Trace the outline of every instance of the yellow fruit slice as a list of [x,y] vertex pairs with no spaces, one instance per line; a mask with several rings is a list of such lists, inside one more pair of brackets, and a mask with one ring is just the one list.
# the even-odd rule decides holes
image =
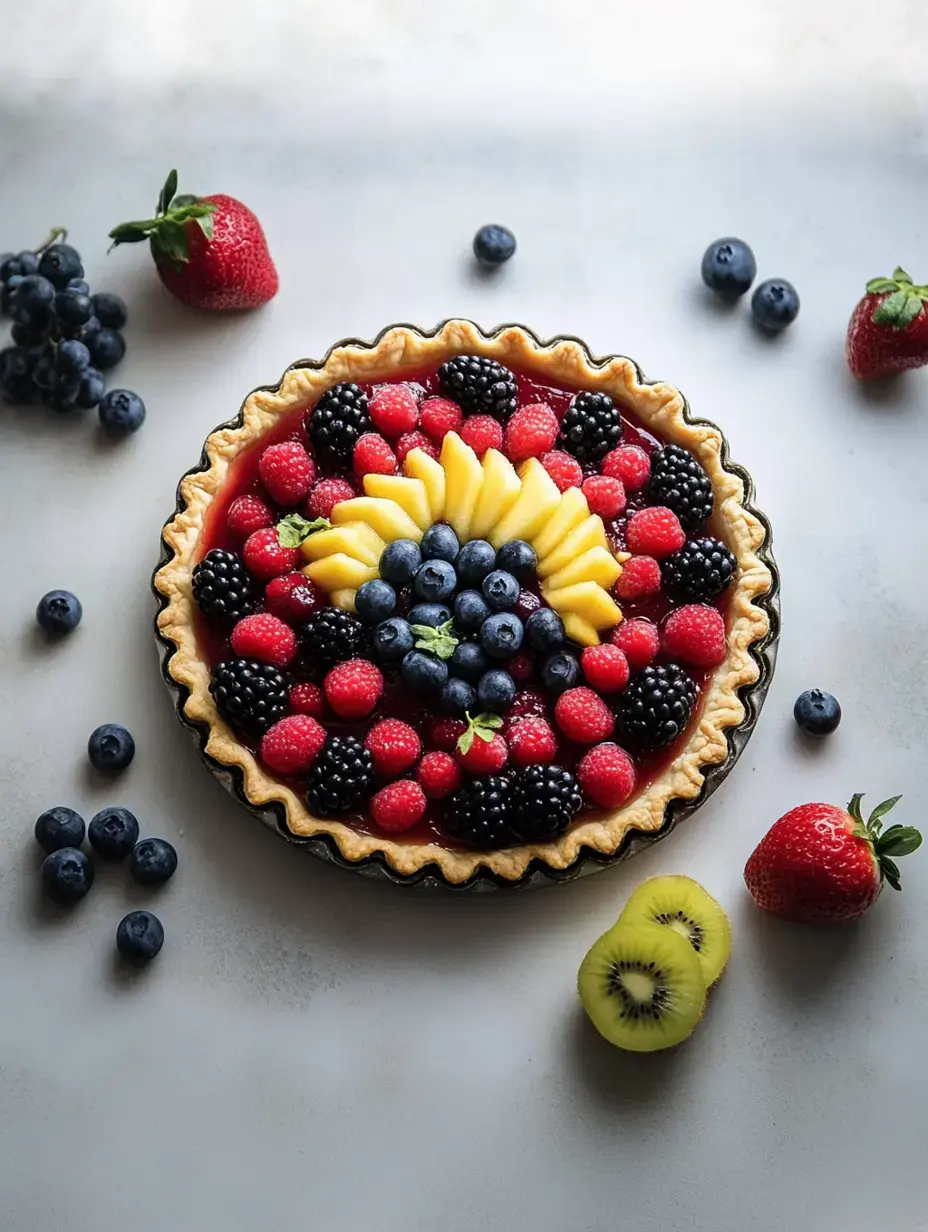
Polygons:
[[545,578],[563,568],[578,556],[592,548],[598,546],[609,549],[602,521],[598,515],[590,515],[570,532],[552,552],[540,559],[537,571],[539,578]]
[[358,521],[365,522],[387,543],[402,538],[410,538],[417,542],[421,539],[423,532],[404,509],[391,500],[365,496],[348,499],[334,506],[330,520],[337,525]]
[[433,523],[441,520],[444,515],[446,486],[445,473],[440,463],[419,447],[410,451],[404,462],[404,471],[408,476],[421,480],[426,489]]
[[483,483],[483,472],[481,464],[473,450],[455,432],[448,432],[443,439],[440,461],[445,473],[446,488],[444,518],[452,527],[462,543],[470,537],[470,525]]
[[383,540],[370,526],[362,522],[355,522],[314,533],[304,540],[301,546],[302,555],[308,560],[313,561],[337,553],[342,553],[366,564],[376,566],[386,545]]
[[380,497],[394,501],[403,508],[422,530],[427,529],[432,523],[431,509],[424,483],[420,479],[406,477],[376,474],[366,474],[363,481],[366,494],[372,497]]
[[606,591],[595,582],[587,581],[558,589],[544,589],[544,596],[549,605],[561,614],[568,613],[576,614],[597,630],[617,625],[622,619],[621,611]]
[[587,550],[564,567],[548,577],[545,584],[553,590],[586,581],[593,581],[607,590],[611,588],[622,573],[622,568],[608,550],[599,546]]
[[519,495],[521,488],[521,481],[513,466],[503,454],[494,449],[488,449],[482,459],[483,484],[470,526],[470,538],[485,539],[495,525],[512,507]]
[[331,593],[330,597],[332,605],[341,609],[352,613],[356,613],[355,600],[357,592],[353,589],[341,589]]
[[587,499],[578,487],[570,487],[562,494],[558,506],[550,518],[535,535],[532,544],[540,560],[548,556],[567,535],[589,515]]
[[509,510],[496,524],[487,536],[492,545],[498,548],[507,541],[517,539],[530,541],[537,532],[552,515],[560,501],[560,493],[548,473],[537,459],[529,459],[520,470],[521,488],[518,496]]
[[336,553],[320,559],[306,566],[303,571],[310,579],[328,591],[337,591],[349,589],[355,590],[365,582],[378,576],[377,568],[359,561],[342,553]]
[[600,644],[600,638],[595,628],[580,616],[573,612],[563,612],[562,617],[566,636],[574,642],[582,646],[594,646]]

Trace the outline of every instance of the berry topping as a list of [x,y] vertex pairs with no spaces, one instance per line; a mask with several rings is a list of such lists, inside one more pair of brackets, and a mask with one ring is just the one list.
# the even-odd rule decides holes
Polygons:
[[368,733],[364,743],[372,755],[374,768],[377,774],[385,778],[395,778],[410,768],[417,760],[421,751],[421,742],[415,730],[407,724],[395,718],[386,718],[375,724]]
[[619,479],[604,475],[594,475],[585,480],[582,486],[583,493],[586,498],[590,512],[598,515],[605,519],[614,519],[624,511],[627,502],[623,483]]
[[88,893],[94,881],[94,865],[84,852],[76,848],[65,847],[56,850],[45,857],[41,867],[41,876],[43,888],[48,897],[60,905],[67,906],[76,903]]
[[303,501],[308,495],[316,477],[315,465],[304,447],[298,441],[285,441],[270,446],[262,453],[258,466],[260,479],[273,499],[281,506],[292,507]]
[[611,734],[614,724],[613,715],[604,701],[591,689],[581,686],[566,690],[558,699],[555,705],[554,716],[559,728],[569,740],[582,744],[596,744]]
[[399,438],[395,446],[395,451],[399,464],[405,462],[407,455],[414,449],[420,449],[430,457],[437,460],[438,456],[438,449],[432,441],[420,431],[406,433]]
[[458,431],[462,424],[463,417],[461,408],[457,403],[446,398],[434,397],[426,400],[422,405],[420,413],[420,429],[434,441],[441,442],[446,434],[451,431]]
[[416,775],[427,796],[433,799],[442,799],[458,788],[462,778],[462,772],[456,760],[447,752],[436,751],[425,754],[419,764]]
[[346,382],[335,386],[322,395],[317,404],[304,418],[304,425],[319,462],[325,467],[347,470],[351,466],[356,443],[363,434],[370,431],[371,424],[368,407],[368,398],[356,384]]
[[417,569],[413,583],[413,592],[416,598],[428,603],[444,603],[451,599],[456,589],[457,579],[453,565],[443,558],[433,558],[425,560]]
[[558,434],[559,426],[557,418],[552,410],[542,402],[525,406],[513,414],[506,427],[503,451],[512,463],[518,463],[531,458],[536,458],[552,450]]
[[233,629],[231,639],[233,651],[239,658],[250,659],[282,668],[292,660],[297,651],[297,640],[294,631],[279,618],[267,612],[246,616]]
[[381,577],[387,582],[396,587],[402,587],[411,583],[422,561],[422,552],[418,544],[409,539],[397,539],[388,545],[381,555],[379,565]]
[[129,962],[136,966],[143,966],[157,956],[163,947],[164,939],[164,929],[159,919],[152,913],[142,908],[128,913],[119,923],[116,934],[116,945],[118,953]]
[[815,737],[824,737],[834,732],[840,723],[842,716],[841,706],[836,698],[831,694],[818,689],[813,689],[805,692],[797,698],[793,712],[795,721],[800,729],[805,735]]
[[414,648],[404,656],[401,665],[401,678],[404,685],[414,693],[425,695],[440,693],[449,678],[448,664],[442,659]]
[[395,438],[414,430],[418,421],[418,406],[415,394],[408,385],[400,384],[378,386],[369,399],[369,414],[374,427],[386,437]]
[[171,878],[176,870],[178,861],[176,851],[172,844],[162,839],[153,837],[143,839],[136,844],[129,857],[129,871],[134,880],[140,884],[150,886],[163,884]]
[[698,529],[712,514],[714,501],[711,483],[705,470],[687,450],[675,445],[667,445],[655,451],[650,460],[651,472],[647,496],[652,505],[667,507],[675,513],[684,529],[691,532]]
[[[485,577],[481,586],[483,596],[491,610],[497,612],[511,612],[515,607],[519,599],[520,589],[517,579],[510,573],[497,568]],[[518,645],[512,649],[518,649]]]
[[376,433],[364,433],[355,444],[353,455],[353,467],[356,474],[360,476],[367,474],[394,474],[397,468],[397,458],[385,438]]
[[534,651],[544,654],[554,654],[562,649],[565,637],[563,621],[559,614],[552,609],[540,607],[528,616],[525,627],[525,634],[529,647]]
[[373,763],[371,754],[358,739],[350,735],[341,736],[329,735],[310,773],[306,797],[308,807],[313,814],[323,818],[342,816],[363,808],[370,791],[373,775]]
[[496,361],[484,356],[471,356],[461,355],[448,360],[439,369],[439,381],[443,393],[458,402],[467,415],[488,413],[504,424],[516,408],[518,393],[516,381],[512,373]]
[[675,513],[667,507],[657,506],[640,510],[632,515],[626,527],[626,541],[628,550],[634,554],[650,555],[658,559],[669,555],[681,547],[685,541],[685,534]]
[[632,671],[637,671],[651,663],[656,657],[660,648],[660,634],[656,625],[648,619],[642,617],[623,621],[611,634],[610,642],[625,654]]
[[473,685],[463,679],[456,677],[449,677],[442,687],[439,699],[439,705],[445,712],[457,716],[463,716],[469,711],[475,709],[477,704],[477,695]]
[[499,224],[488,224],[483,226],[476,232],[473,242],[474,256],[482,263],[491,266],[498,266],[511,258],[516,250],[516,240],[511,230]]
[[563,493],[570,487],[579,487],[583,480],[583,472],[581,466],[573,456],[563,450],[555,449],[544,454],[541,458],[542,465],[556,485],[559,491]]
[[503,847],[517,842],[517,836],[511,826],[511,782],[504,776],[491,775],[467,783],[451,796],[446,815],[446,826],[450,835],[468,846],[479,849],[491,849]]
[[268,610],[275,616],[290,623],[298,624],[306,622],[312,614],[326,606],[327,599],[324,591],[301,572],[293,572],[270,580],[265,591],[265,597]]
[[545,718],[549,712],[549,705],[543,694],[534,689],[529,688],[518,691],[505,717],[503,728],[504,734],[508,734],[517,721],[528,718]]
[[534,674],[534,663],[531,655],[525,652],[520,652],[511,658],[507,664],[507,671],[517,683],[524,683],[532,678]]
[[727,651],[725,623],[721,615],[715,608],[700,604],[693,604],[676,609],[667,616],[662,628],[662,652],[664,657],[687,665],[704,668],[712,668],[723,662]]
[[627,686],[630,676],[630,667],[625,654],[610,642],[594,646],[586,647],[581,653],[581,666],[585,677],[591,687],[601,693],[619,692]]
[[452,752],[456,749],[458,741],[465,731],[467,726],[462,720],[451,717],[439,717],[434,720],[430,727],[428,737],[428,744],[434,749]]
[[497,554],[496,563],[497,569],[508,573],[515,577],[517,581],[523,584],[529,583],[534,579],[538,561],[537,554],[528,542],[520,539],[512,539],[502,544]]
[[423,817],[427,804],[425,793],[419,783],[413,780],[406,779],[388,784],[373,796],[370,803],[370,811],[373,822],[382,831],[388,833],[397,833],[405,831],[417,824]]
[[273,525],[275,520],[273,512],[265,502],[255,495],[244,495],[237,498],[231,503],[227,515],[227,527],[231,533],[243,539],[256,531]]
[[88,839],[95,853],[102,859],[115,862],[123,860],[129,855],[139,838],[139,823],[133,814],[127,809],[115,805],[100,810],[92,819],[88,828]]
[[55,806],[41,813],[36,822],[34,831],[36,840],[45,852],[50,853],[68,847],[79,848],[84,840],[85,832],[85,824],[83,819],[76,811],[64,806]]
[[307,511],[309,519],[330,518],[334,506],[342,501],[349,500],[355,496],[355,490],[351,483],[344,479],[336,478],[325,478],[315,485],[310,494],[307,507]]
[[466,729],[457,741],[456,755],[460,763],[471,773],[476,775],[495,774],[502,769],[508,759],[508,749],[506,741],[498,731],[503,721],[499,716],[492,714],[480,714],[475,717],[468,716]]
[[261,735],[285,714],[288,702],[287,686],[281,673],[270,664],[240,659],[222,661],[213,670],[210,688],[220,713],[232,724],[253,735]]
[[300,560],[299,548],[285,547],[281,544],[276,525],[256,531],[249,536],[244,545],[242,553],[246,567],[255,577],[266,581],[272,578],[295,570]]
[[620,413],[611,397],[604,393],[582,392],[575,395],[560,425],[560,445],[583,463],[596,463],[617,445],[623,434],[623,427]]
[[291,685],[289,692],[289,702],[291,710],[300,715],[308,715],[319,719],[324,714],[325,704],[324,693],[320,686],[307,681],[301,681]]
[[580,675],[580,669],[579,664],[575,656],[567,651],[562,651],[551,655],[545,659],[542,665],[540,674],[542,683],[547,690],[558,695],[571,688],[577,683]]
[[746,293],[755,278],[757,270],[755,257],[750,247],[740,239],[730,237],[715,241],[706,250],[702,258],[701,273],[704,285],[724,298],[734,300]]
[[338,664],[329,671],[324,680],[324,689],[327,701],[333,712],[344,719],[354,719],[366,716],[374,709],[382,695],[384,684],[382,675],[376,666],[364,659],[351,659]]
[[278,721],[266,732],[261,741],[261,759],[270,769],[282,775],[298,775],[306,773],[314,763],[326,740],[326,731],[317,719],[305,714],[290,714]]
[[105,724],[98,727],[92,732],[88,742],[88,757],[93,767],[103,773],[116,774],[126,769],[135,756],[135,745],[133,737],[126,728],[118,724]]
[[619,479],[623,484],[627,492],[636,492],[646,485],[650,477],[651,467],[649,455],[639,445],[623,445],[607,454],[602,463],[602,474]]
[[385,664],[395,664],[401,662],[405,655],[414,648],[416,637],[409,623],[402,618],[392,617],[377,626],[374,630],[371,639],[372,651],[378,662]]
[[673,742],[684,730],[692,714],[697,695],[697,688],[691,677],[679,665],[671,664],[647,666],[634,676],[622,697],[619,718],[619,728],[633,745],[645,748],[663,747]]
[[356,616],[340,609],[328,607],[312,615],[307,623],[302,636],[302,646],[305,659],[316,670],[324,672],[341,662],[359,657],[364,649],[366,640],[364,626]]
[[522,588],[514,610],[516,615],[525,623],[535,612],[540,610],[542,606],[542,600],[538,595],[531,591]]
[[799,296],[792,284],[785,279],[768,279],[756,287],[751,300],[751,311],[754,324],[765,333],[778,333],[794,321],[799,312],[800,304]]
[[520,719],[509,728],[506,736],[513,764],[520,767],[537,764],[546,764],[553,761],[557,751],[557,743],[555,735],[550,726],[543,718],[530,718]]
[[454,561],[459,584],[463,587],[480,587],[483,581],[496,567],[496,551],[486,540],[474,539],[464,544]]
[[472,448],[478,457],[482,459],[487,450],[491,448],[498,450],[503,446],[503,431],[499,422],[490,415],[474,415],[463,421],[460,430],[460,436],[465,443]]
[[660,565],[652,556],[632,556],[622,564],[622,572],[615,586],[615,593],[620,600],[627,602],[634,602],[656,595],[661,590],[662,578]]
[[708,537],[687,541],[680,550],[665,558],[660,564],[664,587],[672,598],[685,602],[709,602],[723,592],[732,579],[736,566],[736,559],[726,546],[716,539]]
[[506,660],[519,651],[523,640],[523,627],[518,618],[512,612],[498,612],[488,617],[481,626],[479,635],[480,645],[492,659]]
[[229,627],[254,611],[257,604],[256,590],[241,558],[238,554],[220,549],[212,549],[195,567],[192,574],[192,585],[194,598],[203,614],[211,620],[222,626]]
[[578,766],[577,775],[582,790],[592,803],[604,808],[618,808],[631,797],[636,788],[637,778],[634,763],[627,752],[615,743],[607,742],[595,746],[586,753]]
[[[516,695],[516,684],[509,672],[498,668],[494,668],[484,673],[478,683],[476,693],[476,703],[482,711],[497,713],[508,709]],[[465,709],[474,708],[472,704]]]
[[71,592],[63,590],[54,590],[43,595],[36,608],[36,620],[39,626],[44,632],[54,636],[62,636],[75,630],[82,619],[82,604]]
[[565,768],[555,765],[532,765],[517,773],[513,782],[511,804],[511,823],[520,839],[529,842],[552,840],[564,832],[581,806],[582,798],[575,776]]

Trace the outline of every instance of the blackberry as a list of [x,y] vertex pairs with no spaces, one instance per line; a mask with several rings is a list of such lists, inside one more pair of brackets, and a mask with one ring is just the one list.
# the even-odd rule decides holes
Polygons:
[[309,776],[306,799],[310,811],[321,818],[341,816],[361,808],[370,793],[373,777],[373,760],[371,754],[355,736],[333,736],[328,737],[314,764]]
[[581,806],[582,800],[576,778],[571,772],[557,765],[532,765],[517,773],[512,790],[512,824],[521,839],[529,842],[550,840],[563,833]]
[[341,662],[361,656],[366,646],[366,637],[363,623],[353,614],[337,608],[327,607],[311,615],[305,625],[302,637],[302,647],[303,659],[310,670],[323,673]]
[[252,735],[261,736],[287,712],[289,702],[287,684],[282,673],[269,664],[243,659],[231,659],[220,663],[213,669],[210,689],[220,713],[233,725]]
[[468,846],[480,849],[493,849],[517,843],[519,839],[511,824],[512,787],[509,778],[502,776],[488,776],[471,781],[451,795],[444,823],[449,834]]
[[351,469],[355,445],[362,434],[372,430],[368,407],[368,396],[355,383],[345,382],[336,385],[324,393],[315,406],[304,419],[304,425],[320,462],[324,465],[337,469]]
[[438,370],[441,391],[445,396],[459,403],[466,415],[477,414],[489,414],[504,424],[516,409],[518,392],[515,378],[512,372],[494,360],[483,356],[459,355],[445,362]]
[[212,549],[193,570],[192,583],[194,598],[204,615],[222,625],[231,626],[255,610],[257,597],[252,580],[245,567],[243,560],[237,553],[220,549]]
[[730,583],[736,567],[736,559],[727,547],[712,536],[687,541],[679,550],[660,561],[664,588],[673,599],[686,603],[701,602],[710,602],[726,589]]
[[675,514],[686,531],[695,531],[711,516],[714,504],[711,482],[705,470],[688,451],[676,445],[666,445],[656,450],[651,456],[651,473],[647,496],[649,504],[669,507]]
[[620,413],[612,398],[605,393],[579,392],[573,399],[561,423],[560,445],[583,463],[597,462],[618,445],[624,433]]
[[630,743],[642,748],[658,748],[668,745],[680,735],[690,719],[697,697],[697,687],[692,678],[677,664],[649,665],[632,678],[619,703],[618,719],[620,730]]

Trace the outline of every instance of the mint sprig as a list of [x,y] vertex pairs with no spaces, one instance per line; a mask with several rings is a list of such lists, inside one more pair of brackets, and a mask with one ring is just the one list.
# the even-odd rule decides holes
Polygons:
[[332,528],[329,520],[323,517],[310,521],[297,514],[289,514],[276,526],[278,539],[281,546],[289,548],[298,548],[313,533]]
[[421,624],[413,624],[411,628],[417,639],[415,643],[416,648],[420,649],[433,654],[440,659],[445,660],[450,659],[459,643],[459,639],[454,634],[452,630],[452,622],[450,619],[437,627],[433,627]]
[[874,324],[898,330],[904,330],[913,323],[928,302],[928,287],[914,284],[910,275],[900,266],[894,270],[892,278],[872,278],[866,285],[867,293],[885,296],[874,310],[871,318]]
[[473,717],[466,712],[467,727],[458,740],[457,747],[462,754],[466,754],[472,746],[474,739],[478,738],[488,743],[493,740],[495,732],[503,726],[503,720],[499,715],[488,713],[483,713]]
[[882,819],[903,797],[897,796],[884,801],[875,808],[868,819],[864,820],[861,810],[862,793],[856,793],[848,805],[848,812],[854,821],[852,834],[870,844],[879,869],[881,882],[885,880],[894,890],[901,890],[900,872],[892,857],[900,858],[917,850],[922,842],[922,835],[917,829],[896,824],[883,831]]

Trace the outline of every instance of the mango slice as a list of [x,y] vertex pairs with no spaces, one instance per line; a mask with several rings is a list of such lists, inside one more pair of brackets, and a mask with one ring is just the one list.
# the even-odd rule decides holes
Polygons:
[[455,432],[448,432],[445,436],[442,445],[440,461],[445,473],[446,488],[444,517],[454,530],[462,543],[471,537],[470,526],[483,483],[483,469],[474,451]]
[[622,613],[609,594],[595,582],[587,581],[558,589],[544,589],[543,594],[548,604],[562,615],[573,612],[597,630],[614,626],[622,620]]
[[444,470],[439,462],[426,453],[420,447],[410,451],[404,462],[404,472],[409,476],[420,480],[425,486],[430,509],[432,523],[439,521],[444,517],[446,485]]
[[532,544],[540,560],[549,555],[567,535],[589,515],[587,499],[578,487],[570,487],[562,494],[558,506],[550,518],[535,535]]
[[487,449],[482,462],[483,479],[481,491],[470,525],[471,538],[486,539],[495,524],[511,509],[521,491],[521,481],[513,466],[503,454],[494,449]]
[[368,580],[372,580],[378,576],[377,568],[359,561],[342,553],[336,553],[313,562],[305,567],[303,571],[310,579],[328,591],[337,591],[351,589],[355,590]]
[[308,560],[312,561],[337,553],[342,553],[366,564],[376,566],[386,545],[377,533],[364,522],[352,522],[310,535],[301,546],[301,554]]
[[382,498],[365,496],[351,498],[334,506],[330,520],[337,525],[358,521],[365,522],[387,543],[400,538],[410,538],[419,543],[423,532],[409,514],[394,501]]
[[528,460],[520,470],[521,488],[518,496],[510,508],[489,532],[488,537],[492,545],[497,548],[507,541],[514,539],[531,540],[538,531],[551,516],[560,502],[560,494],[555,484],[539,461],[533,458]]
[[600,644],[600,638],[595,628],[580,616],[573,612],[563,612],[562,617],[566,636],[574,642],[582,646],[594,646]]
[[332,605],[341,609],[352,613],[356,612],[355,600],[357,591],[350,589],[341,589],[331,593],[330,598]]
[[546,578],[564,567],[577,557],[591,548],[600,546],[608,550],[608,545],[602,521],[598,515],[591,515],[572,530],[551,553],[540,559],[537,570],[539,578]]
[[607,590],[611,588],[622,573],[622,568],[609,551],[598,545],[587,550],[568,564],[547,578],[546,585],[554,590],[585,581],[593,581]]
[[380,497],[395,501],[416,523],[424,531],[432,524],[431,510],[425,485],[420,479],[399,476],[375,474],[366,474],[363,481],[365,493],[372,497]]

